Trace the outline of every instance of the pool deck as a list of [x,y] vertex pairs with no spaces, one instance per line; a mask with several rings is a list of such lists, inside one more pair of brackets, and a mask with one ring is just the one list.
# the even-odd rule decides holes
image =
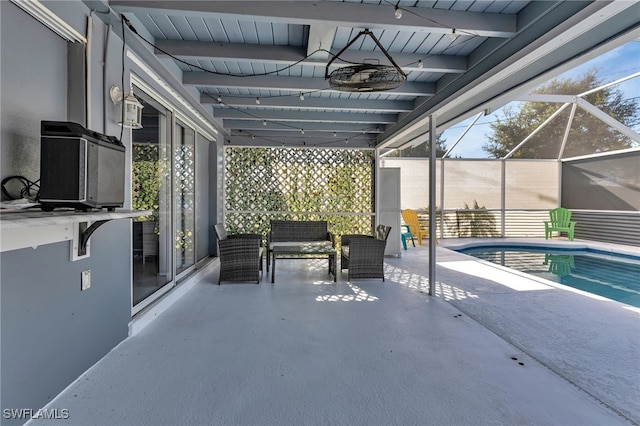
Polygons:
[[[640,258],[640,247],[577,240],[572,242],[562,239],[513,239],[446,239],[437,253],[439,295],[491,331],[527,354],[557,374],[636,423],[640,423],[640,308],[627,305],[587,293],[556,283],[521,273],[449,250],[486,244],[503,245],[527,245],[578,249],[585,248],[606,252],[613,252]],[[482,263],[470,266],[469,261]],[[461,274],[478,278],[468,279]]]
[[[69,409],[69,420],[31,421],[36,425],[211,425],[481,425],[485,424],[586,425],[640,424],[640,309],[587,295],[452,251],[461,241],[443,240],[437,249],[436,297],[428,297],[428,245],[408,248],[400,258],[386,257],[386,280],[362,280],[346,283],[346,274],[339,274],[337,284],[326,273],[326,260],[283,260],[274,285],[265,276],[260,284],[218,284],[215,274],[206,277],[143,329],[120,344],[47,406]],[[552,244],[586,244],[580,240],[573,243],[555,239]],[[638,248],[626,247],[630,254],[640,253]]]

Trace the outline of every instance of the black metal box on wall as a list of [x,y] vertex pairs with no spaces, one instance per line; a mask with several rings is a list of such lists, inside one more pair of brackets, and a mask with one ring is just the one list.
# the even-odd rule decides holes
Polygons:
[[77,123],[56,121],[41,121],[40,203],[43,211],[50,211],[57,207],[71,207],[82,210],[107,208],[109,210],[124,206],[125,148],[117,138],[101,134],[87,129]]

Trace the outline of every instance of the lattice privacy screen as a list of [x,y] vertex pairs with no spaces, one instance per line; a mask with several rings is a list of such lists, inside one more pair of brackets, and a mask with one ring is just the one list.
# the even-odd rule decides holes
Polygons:
[[373,228],[374,161],[373,151],[363,150],[298,148],[252,148],[226,147],[225,152],[225,223],[228,232],[250,232],[266,235],[271,219],[312,220],[328,220],[329,230],[337,235],[348,233],[371,233]]

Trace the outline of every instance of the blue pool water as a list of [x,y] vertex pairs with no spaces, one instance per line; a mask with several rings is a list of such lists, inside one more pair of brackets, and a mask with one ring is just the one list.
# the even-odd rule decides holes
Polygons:
[[497,246],[485,246],[458,250],[459,252],[565,285],[640,308],[640,258],[623,255],[615,255],[610,253],[593,250],[574,250],[550,248]]

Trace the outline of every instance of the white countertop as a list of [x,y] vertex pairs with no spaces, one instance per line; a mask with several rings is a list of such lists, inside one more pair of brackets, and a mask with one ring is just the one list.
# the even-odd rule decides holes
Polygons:
[[44,212],[40,210],[30,209],[25,210],[16,210],[4,211],[0,210],[0,228],[5,229],[22,228],[30,226],[64,225],[69,223],[84,222],[94,222],[98,220],[124,219],[132,217],[147,216],[151,214],[151,210],[118,210],[111,212],[106,210],[98,211],[85,212],[68,209],[49,212]]
[[51,212],[44,212],[38,209],[27,209],[23,210],[0,211],[0,227],[3,229],[14,229],[27,227],[31,227],[55,225],[63,225],[71,223],[86,222],[92,222],[100,220],[107,220],[137,217],[150,215],[152,212],[148,210],[135,211],[127,210],[118,210],[111,212],[106,210],[85,212],[68,209],[64,209]]
[[[106,220],[125,219],[151,215],[153,211],[147,210],[134,211],[121,209],[111,212],[105,210],[84,212],[71,209],[62,209],[46,212],[31,208],[22,210],[0,210],[0,251],[2,252],[29,247],[36,248],[40,245],[53,243],[61,241],[71,241],[74,249],[78,244],[79,238],[82,233],[81,223],[89,224],[93,222]],[[76,256],[73,256],[72,260],[76,260]]]

